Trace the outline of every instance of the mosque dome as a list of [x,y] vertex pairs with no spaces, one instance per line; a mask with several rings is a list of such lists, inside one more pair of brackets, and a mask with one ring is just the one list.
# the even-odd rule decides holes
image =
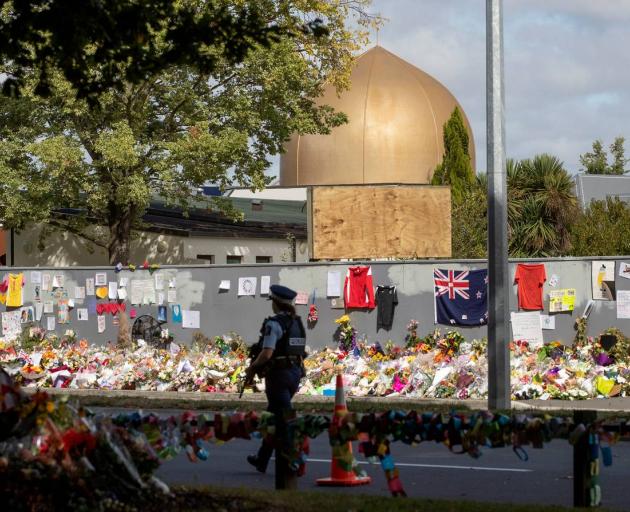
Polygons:
[[471,128],[464,111],[449,90],[428,74],[377,45],[359,57],[351,74],[351,87],[338,96],[333,86],[328,86],[319,101],[347,114],[349,123],[333,129],[330,135],[294,135],[286,145],[280,164],[280,186],[394,183],[428,184],[436,167],[441,162],[444,151],[443,140],[443,126],[456,107],[460,108],[469,133],[472,164],[475,169],[474,141]]

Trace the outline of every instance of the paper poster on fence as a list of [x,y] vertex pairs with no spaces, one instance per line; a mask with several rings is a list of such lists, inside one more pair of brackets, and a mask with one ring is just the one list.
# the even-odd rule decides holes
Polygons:
[[549,313],[564,312],[568,312],[573,311],[575,304],[575,300],[576,290],[572,288],[564,289],[550,291],[549,296]]
[[298,291],[295,300],[295,304],[298,305],[307,305],[308,303],[309,296],[308,292],[304,291]]
[[130,302],[135,305],[138,305],[142,303],[143,293],[143,282],[137,279],[131,280]]
[[614,301],[616,296],[615,291],[615,261],[592,261],[592,288],[593,300],[597,300]]
[[154,281],[152,279],[148,279],[143,281],[143,298],[142,302],[144,305],[153,304],[157,303],[156,293],[154,285]]
[[25,306],[20,309],[20,313],[21,323],[32,323],[34,320],[34,310],[32,306]]
[[200,311],[188,310],[182,310],[182,328],[197,329],[200,327]]
[[43,309],[43,304],[42,302],[38,302],[36,303],[35,304],[35,319],[36,321],[40,321],[42,317]]
[[57,323],[62,324],[66,324],[70,322],[69,313],[69,301],[66,299],[60,299],[58,302],[57,319]]
[[341,276],[339,271],[329,271],[327,274],[327,297],[339,297],[341,294],[341,289],[340,282]]
[[103,333],[106,329],[106,317],[103,315],[98,315],[97,320],[97,327],[98,333]]
[[543,330],[553,330],[556,328],[555,325],[555,316],[549,315],[540,315],[541,326]]
[[270,290],[270,276],[261,276],[260,289],[260,294],[263,295],[268,295]]
[[619,290],[617,293],[617,319],[626,319],[630,318],[630,290]]
[[238,281],[238,296],[255,296],[256,292],[257,284],[257,277],[240,277]]
[[2,335],[7,337],[11,337],[16,336],[20,334],[22,330],[21,319],[21,310],[14,310],[16,311],[4,312],[1,313],[2,327]]
[[540,315],[540,311],[535,311],[531,312],[522,312],[518,313],[514,312],[511,313],[512,335],[512,339],[515,341],[522,340],[527,341],[531,347],[540,347],[544,344],[542,330]]

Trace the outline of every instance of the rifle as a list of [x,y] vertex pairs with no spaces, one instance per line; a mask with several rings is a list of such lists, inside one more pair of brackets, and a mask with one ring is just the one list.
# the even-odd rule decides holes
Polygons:
[[251,385],[251,381],[248,381],[247,377],[244,375],[241,379],[238,387],[239,395],[239,399],[241,399],[243,395],[245,388],[249,385]]

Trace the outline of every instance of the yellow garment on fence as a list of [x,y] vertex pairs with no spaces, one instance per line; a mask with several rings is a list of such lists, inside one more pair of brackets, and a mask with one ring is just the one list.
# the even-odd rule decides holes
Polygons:
[[23,305],[23,296],[22,292],[23,282],[23,272],[18,274],[9,274],[9,283],[6,302],[6,307],[19,307]]

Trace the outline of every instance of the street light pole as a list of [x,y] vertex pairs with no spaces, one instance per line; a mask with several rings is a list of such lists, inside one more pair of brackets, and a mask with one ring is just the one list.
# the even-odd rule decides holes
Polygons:
[[489,281],[488,285],[489,307],[488,332],[488,405],[490,409],[510,409],[510,360],[508,343],[510,334],[509,319],[509,298],[510,288],[508,266],[507,215],[507,195],[505,149],[504,104],[503,45],[503,29],[502,0],[486,0],[486,41],[487,141],[488,193],[488,269]]

